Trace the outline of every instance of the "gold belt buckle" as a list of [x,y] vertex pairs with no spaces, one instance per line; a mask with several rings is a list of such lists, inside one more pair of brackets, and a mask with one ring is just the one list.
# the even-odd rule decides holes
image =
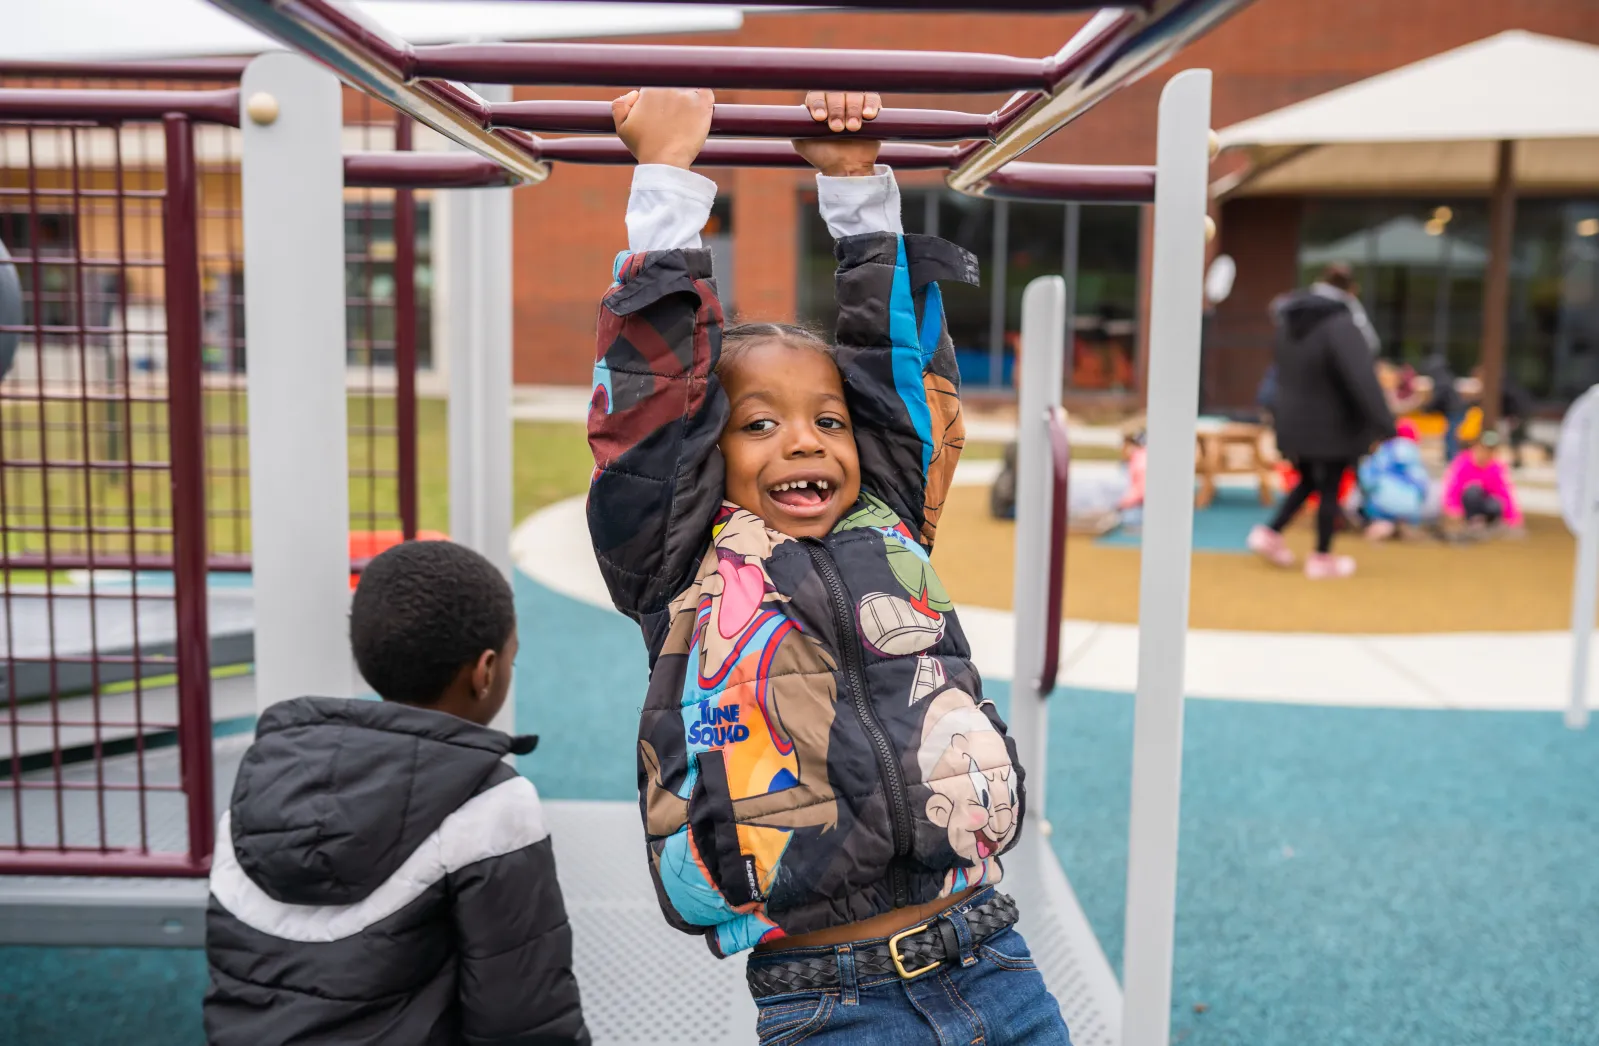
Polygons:
[[926,930],[931,923],[924,923],[902,931],[893,935],[889,938],[888,945],[891,959],[896,970],[901,978],[908,981],[919,977],[935,970],[941,965],[941,961],[935,961],[919,969],[907,971],[900,956],[898,946],[899,942],[906,937]]

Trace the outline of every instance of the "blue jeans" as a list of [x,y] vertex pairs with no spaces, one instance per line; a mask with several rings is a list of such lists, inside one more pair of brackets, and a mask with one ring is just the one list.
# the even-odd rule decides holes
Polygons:
[[[838,962],[840,989],[824,991],[801,991],[759,999],[757,1030],[761,1046],[868,1044],[880,1046],[952,1046],[980,1042],[987,1046],[1071,1046],[1068,1031],[1056,1002],[1047,989],[1020,934],[1011,927],[964,951],[960,960],[911,981],[895,975],[856,977],[852,950],[878,942],[874,941],[755,954],[748,959],[752,966],[803,957],[832,956]],[[961,904],[979,904],[989,893],[985,889]]]

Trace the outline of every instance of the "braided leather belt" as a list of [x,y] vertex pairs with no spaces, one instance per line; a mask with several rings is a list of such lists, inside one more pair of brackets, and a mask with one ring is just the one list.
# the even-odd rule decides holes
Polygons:
[[[934,971],[948,961],[959,958],[958,936],[942,915],[878,941],[851,947],[858,978],[864,978],[893,974],[909,981]],[[836,956],[831,948],[827,954],[753,960],[747,965],[747,980],[753,997],[758,998],[794,992],[835,990],[841,987]],[[1016,923],[1019,912],[1013,899],[996,891],[990,899],[965,911],[964,915],[974,946]]]

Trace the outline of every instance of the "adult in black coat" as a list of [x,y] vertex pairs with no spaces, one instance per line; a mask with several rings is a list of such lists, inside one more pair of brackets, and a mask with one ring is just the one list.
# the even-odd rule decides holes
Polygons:
[[1394,436],[1394,422],[1374,369],[1375,336],[1359,304],[1352,275],[1346,266],[1331,266],[1308,289],[1283,295],[1271,305],[1278,332],[1275,365],[1277,387],[1273,414],[1279,450],[1299,471],[1299,483],[1282,503],[1272,521],[1251,531],[1248,546],[1278,566],[1292,566],[1293,556],[1282,542],[1281,533],[1313,494],[1318,497],[1316,554],[1306,563],[1306,574],[1312,578],[1345,577],[1355,570],[1351,557],[1330,555],[1338,508],[1338,491],[1343,474],[1376,443]]

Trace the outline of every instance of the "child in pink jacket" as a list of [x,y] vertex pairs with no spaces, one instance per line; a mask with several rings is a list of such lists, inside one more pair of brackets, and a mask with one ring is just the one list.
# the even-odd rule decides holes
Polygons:
[[1499,525],[1519,530],[1524,524],[1508,469],[1496,454],[1501,439],[1496,432],[1488,431],[1456,457],[1449,465],[1443,480],[1442,506],[1444,515],[1450,520],[1463,521],[1474,530]]

